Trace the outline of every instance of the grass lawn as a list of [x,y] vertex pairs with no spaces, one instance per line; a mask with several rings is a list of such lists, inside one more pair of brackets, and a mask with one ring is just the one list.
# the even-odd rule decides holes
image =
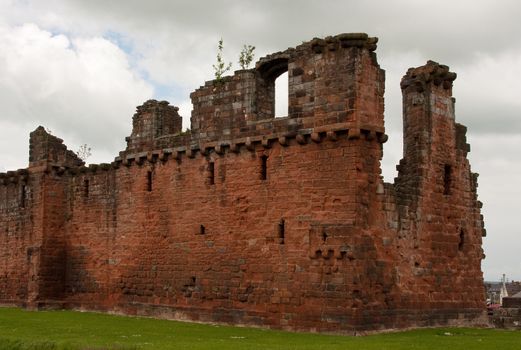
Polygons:
[[380,350],[393,349],[463,349],[467,350],[482,349],[521,349],[521,332],[489,329],[445,328],[417,330],[360,337],[336,336],[287,332],[235,327],[205,325],[172,321],[68,311],[28,311],[15,308],[0,308],[0,349],[19,350],[97,349],[116,349],[120,350],[141,349],[259,349],[376,349]]

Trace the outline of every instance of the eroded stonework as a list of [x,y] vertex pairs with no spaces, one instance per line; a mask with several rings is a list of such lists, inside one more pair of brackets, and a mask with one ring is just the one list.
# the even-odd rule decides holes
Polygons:
[[[376,38],[354,33],[314,40],[260,59],[254,69],[241,70],[219,82],[211,80],[192,93],[191,132],[182,132],[178,108],[151,99],[137,109],[126,148],[112,163],[83,166],[83,162],[41,126],[31,134],[29,168],[0,174],[0,302],[31,307],[55,306],[193,320],[263,326],[297,330],[345,332],[480,322],[484,309],[484,290],[481,270],[483,223],[476,191],[478,175],[471,172],[467,158],[466,127],[455,123],[452,84],[457,75],[435,61],[408,71],[401,83],[404,107],[404,152],[394,184],[384,183],[381,174],[382,145],[387,139],[384,127],[384,72],[376,62]],[[288,71],[289,116],[274,119],[274,82],[278,75]]]

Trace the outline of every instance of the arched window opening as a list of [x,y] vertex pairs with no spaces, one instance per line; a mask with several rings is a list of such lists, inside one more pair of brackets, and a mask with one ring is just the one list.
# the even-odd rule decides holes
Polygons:
[[284,117],[288,116],[288,71],[280,75],[275,81],[275,117]]
[[257,114],[259,119],[267,119],[277,117],[283,117],[288,116],[288,87],[289,83],[288,74],[288,55],[282,53],[279,57],[275,57],[265,62],[258,67],[259,79],[257,81]]

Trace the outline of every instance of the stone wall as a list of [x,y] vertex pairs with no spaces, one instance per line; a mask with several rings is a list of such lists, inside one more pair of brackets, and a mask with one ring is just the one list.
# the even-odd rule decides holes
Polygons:
[[27,169],[0,174],[0,230],[1,234],[0,255],[0,300],[4,303],[22,304],[27,300],[29,283],[28,275],[29,263],[31,259],[32,233],[33,228],[32,221],[32,202],[30,198],[32,193]]
[[[404,155],[395,184],[383,183],[380,164],[385,136],[383,113],[384,71],[377,65],[375,52],[377,40],[364,34],[345,34],[312,41],[260,59],[254,69],[238,71],[232,76],[209,82],[192,93],[191,131],[181,132],[181,120],[175,106],[152,100],[137,108],[127,146],[111,164],[83,165],[41,127],[31,134],[31,167],[0,175],[0,301],[40,308],[48,305],[211,322],[233,323],[298,330],[346,332],[480,322],[484,311],[481,237],[485,232],[476,193],[476,176],[469,169],[464,127],[455,123],[451,87],[456,75],[434,61],[408,72],[401,83],[404,96]],[[289,116],[280,118],[274,116],[274,79],[287,70],[289,77]]]
[[514,306],[502,307],[494,310],[493,314],[491,317],[491,322],[494,326],[498,328],[502,328],[514,330],[521,330],[521,307],[519,307],[519,303],[515,303],[518,305]]
[[502,300],[502,307],[507,308],[521,308],[521,298],[519,297],[504,297]]

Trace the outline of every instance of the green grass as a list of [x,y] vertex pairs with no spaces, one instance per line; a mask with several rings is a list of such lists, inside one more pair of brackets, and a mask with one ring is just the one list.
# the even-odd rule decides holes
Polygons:
[[450,328],[425,329],[360,337],[338,336],[263,330],[257,329],[207,325],[143,318],[114,316],[103,314],[62,311],[41,311],[35,312],[12,308],[0,308],[0,349],[19,350],[93,350],[200,349],[358,349],[363,350],[375,349],[382,350],[405,349],[503,349],[521,349],[521,332],[486,329]]

